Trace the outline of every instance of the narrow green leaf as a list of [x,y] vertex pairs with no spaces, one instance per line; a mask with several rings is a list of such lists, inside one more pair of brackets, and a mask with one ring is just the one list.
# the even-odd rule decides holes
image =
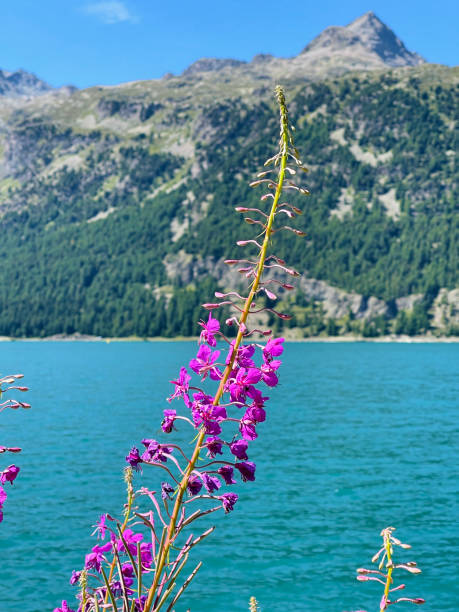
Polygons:
[[112,591],[105,572],[103,566],[101,566],[101,570],[107,590],[108,593],[113,607],[113,612],[117,612],[118,608],[117,607],[116,601]]

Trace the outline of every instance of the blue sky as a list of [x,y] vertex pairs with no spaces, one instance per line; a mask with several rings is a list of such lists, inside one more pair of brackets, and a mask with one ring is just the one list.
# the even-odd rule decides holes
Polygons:
[[429,61],[449,65],[458,65],[458,45],[459,2],[455,0],[365,0],[322,0],[316,3],[305,0],[276,1],[270,0],[114,0],[0,0],[0,68],[10,70],[23,68],[36,74],[53,85],[73,84],[79,87],[161,77],[166,72],[178,74],[194,61],[202,57],[228,57],[249,60],[257,53],[269,53],[284,57],[298,54],[307,43],[329,25],[344,25],[371,9],[399,36],[410,50],[416,51]]

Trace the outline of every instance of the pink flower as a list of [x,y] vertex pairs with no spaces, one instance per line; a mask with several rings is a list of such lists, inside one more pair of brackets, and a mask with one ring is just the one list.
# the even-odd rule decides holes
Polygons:
[[176,410],[169,409],[165,409],[164,412],[164,418],[162,422],[162,430],[166,433],[171,433],[172,429],[174,429],[174,423],[176,416]]
[[278,338],[276,339],[270,339],[267,343],[263,349],[263,354],[266,361],[271,361],[273,357],[277,357],[281,355],[283,351],[283,346],[284,338]]
[[215,347],[216,345],[215,334],[220,330],[220,324],[218,320],[213,318],[210,311],[207,323],[200,321],[199,325],[204,328],[200,335],[199,342],[207,342],[210,346]]
[[90,535],[93,535],[97,533],[97,537],[101,536],[102,541],[105,537],[105,533],[107,529],[106,523],[106,519],[113,520],[113,518],[108,514],[102,514],[100,517],[98,522],[94,525],[95,529],[93,533]]
[[143,538],[143,534],[134,534],[133,530],[128,528],[124,530],[123,535],[124,543],[121,538],[116,540],[117,550],[120,552],[125,552],[125,547],[124,542],[126,542],[128,548],[132,555],[137,554],[137,542],[140,542]]
[[153,562],[152,548],[152,544],[148,542],[142,542],[140,545],[140,554],[142,566],[145,568],[150,568]]
[[2,510],[3,504],[6,500],[7,499],[7,495],[4,489],[0,485],[0,522],[2,522],[3,518],[3,512]]
[[218,454],[223,454],[222,449],[223,441],[217,436],[213,436],[207,438],[205,442],[205,447],[207,447],[207,456],[214,458]]
[[168,399],[169,402],[178,397],[182,397],[187,407],[190,407],[191,403],[188,396],[189,383],[192,377],[187,373],[186,367],[182,367],[180,371],[179,379],[176,381],[169,381],[175,385],[175,391]]
[[225,408],[219,405],[215,406],[211,403],[213,397],[198,393],[193,396],[197,399],[193,404],[192,416],[196,427],[204,425],[207,434],[214,436],[218,435],[221,431],[220,423],[227,418],[227,413]]
[[[238,348],[237,355],[235,359],[235,363],[241,367],[248,368],[255,367],[255,363],[251,358],[255,351],[255,345],[251,344],[246,345],[242,345]],[[234,351],[234,347],[235,341],[233,340],[228,351],[227,357],[225,362],[227,366],[230,362]]]
[[238,440],[230,444],[230,449],[231,453],[241,460],[244,460],[248,459],[247,452],[248,444],[246,440]]
[[258,383],[260,380],[262,375],[261,371],[256,368],[248,368],[250,369],[241,368],[237,373],[236,377],[233,382],[229,386],[232,401],[241,402],[245,402],[246,395],[252,385]]
[[213,365],[220,355],[220,351],[216,351],[212,353],[211,349],[205,345],[200,345],[196,358],[191,360],[189,364],[190,367],[193,371],[202,376],[202,380],[206,379],[208,372],[212,380],[220,380],[222,375],[218,368]]
[[246,411],[246,415],[240,420],[240,424],[239,428],[242,436],[245,440],[253,440],[259,436],[256,432],[256,422],[246,417],[247,413]]
[[102,546],[97,546],[93,547],[92,552],[86,555],[85,560],[85,568],[90,569],[94,568],[100,574],[101,567],[101,563],[104,558],[103,553],[111,550],[112,546],[112,542],[108,542]]
[[12,484],[14,483],[13,482],[16,478],[20,470],[20,468],[14,465],[9,465],[0,475],[0,480],[1,484],[6,484],[4,483],[8,481]]

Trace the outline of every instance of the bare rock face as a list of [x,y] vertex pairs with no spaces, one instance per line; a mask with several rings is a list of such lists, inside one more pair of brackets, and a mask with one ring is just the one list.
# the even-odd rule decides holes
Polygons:
[[[303,276],[299,279],[298,287],[309,302],[321,302],[326,318],[340,319],[350,313],[358,320],[371,320],[378,316],[389,318],[394,317],[393,307],[384,300],[371,296],[366,296],[353,292],[348,292],[330,285],[324,281]],[[211,257],[203,258],[198,255],[190,255],[182,250],[175,254],[170,254],[165,258],[164,263],[168,277],[173,280],[180,279],[181,283],[186,285],[194,282],[207,273],[210,272],[223,288],[236,287],[244,280],[237,271],[237,267],[224,265],[223,260],[217,260]],[[397,300],[397,310],[411,309],[415,303],[422,299],[422,295],[413,295]],[[271,270],[267,277],[281,279],[283,274]]]
[[163,105],[159,103],[144,103],[140,101],[116,99],[102,97],[98,102],[97,109],[99,117],[103,119],[118,114],[124,119],[129,119],[134,118],[142,122],[147,121],[155,112],[163,107]]
[[327,28],[318,36],[310,42],[298,56],[286,61],[290,62],[290,70],[297,76],[301,72],[305,75],[329,74],[335,76],[342,74],[350,70],[373,70],[396,67],[413,66],[424,63],[423,58],[416,53],[410,52],[390,28],[386,25],[372,12],[368,12],[346,26],[332,26]]
[[351,52],[363,61],[367,60],[373,63],[381,62],[382,66],[392,67],[413,66],[424,63],[423,58],[416,53],[408,51],[403,43],[388,26],[383,23],[373,12],[368,12],[345,27],[337,26],[328,27],[303,50],[302,55],[329,56],[341,53],[349,54]]
[[37,77],[33,74],[22,70],[11,72],[4,70],[0,70],[0,96],[3,96],[11,98],[30,97],[45,94],[53,90],[52,86]]
[[449,290],[445,288],[441,288],[433,304],[433,326],[440,331],[449,326],[459,328],[459,289]]
[[424,294],[410,294],[412,295],[404,296],[400,297],[395,300],[397,311],[404,311],[402,310],[408,311],[412,310],[416,304],[421,302]]
[[378,315],[387,316],[389,311],[388,305],[382,300],[372,296],[368,297],[352,292],[350,293],[335,287],[329,285],[325,282],[320,280],[308,278],[304,276],[299,280],[299,286],[308,300],[322,302],[325,313],[328,318],[340,318],[351,312],[357,319],[371,319]]
[[354,21],[346,27],[348,31],[356,36],[360,41],[363,47],[379,56],[385,65],[394,67],[405,66],[415,66],[425,62],[425,61],[419,54],[409,51],[402,42],[389,27],[384,24],[374,13],[370,11]]

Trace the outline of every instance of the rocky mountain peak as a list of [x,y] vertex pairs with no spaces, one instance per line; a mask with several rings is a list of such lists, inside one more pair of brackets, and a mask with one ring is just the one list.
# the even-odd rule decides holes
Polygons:
[[327,28],[302,50],[302,55],[311,54],[323,54],[332,55],[345,50],[348,54],[351,49],[356,53],[369,54],[387,66],[393,67],[418,65],[425,62],[418,53],[410,52],[392,30],[377,17],[374,12],[370,11],[361,16],[346,26],[332,26]]
[[232,59],[203,58],[190,65],[181,75],[187,77],[193,77],[206,74],[212,78],[221,79],[248,77],[257,78],[270,78],[274,80],[281,78],[323,78],[325,74],[334,78],[349,71],[376,70],[388,68],[414,66],[425,63],[423,58],[415,52],[409,51],[393,31],[376,16],[371,10],[345,26],[332,26],[327,28],[307,45],[299,55],[289,58],[281,58],[266,54],[258,54],[249,62]]
[[11,97],[9,98],[31,97],[44,94],[53,90],[53,87],[33,74],[20,69],[12,72],[0,69],[0,96]]

